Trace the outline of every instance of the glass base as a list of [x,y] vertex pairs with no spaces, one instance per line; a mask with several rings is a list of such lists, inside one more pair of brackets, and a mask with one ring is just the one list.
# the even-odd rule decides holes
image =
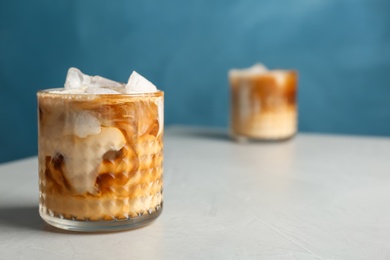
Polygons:
[[239,143],[256,142],[281,142],[289,140],[293,138],[296,134],[296,133],[293,134],[288,136],[280,137],[251,137],[243,135],[234,134],[230,134],[230,137],[235,141]]
[[161,213],[163,208],[161,203],[161,206],[157,207],[156,210],[150,213],[146,213],[140,216],[123,220],[115,219],[111,221],[86,221],[74,220],[62,218],[54,217],[47,213],[42,210],[39,211],[41,217],[45,222],[54,227],[65,230],[69,231],[84,232],[103,232],[120,231],[139,228],[147,225],[157,218]]

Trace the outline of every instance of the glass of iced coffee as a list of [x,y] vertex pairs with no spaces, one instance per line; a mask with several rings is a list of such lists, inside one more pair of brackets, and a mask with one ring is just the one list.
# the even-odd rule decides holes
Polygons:
[[296,98],[297,88],[297,72],[292,70],[269,70],[261,64],[257,64],[252,67],[247,69],[236,69],[229,71],[229,77],[231,93],[231,105],[230,128],[231,135],[236,139],[240,141],[244,140],[283,140],[294,136],[297,130],[297,102]]
[[163,203],[162,195],[163,191],[163,92],[158,90],[147,80],[135,72],[131,76],[128,84],[122,84],[97,76],[87,76],[74,68],[70,68],[64,88],[43,90],[37,93],[38,98],[39,190],[39,209],[41,217],[52,226],[66,230],[92,232],[121,230],[135,228],[146,225],[161,214]]

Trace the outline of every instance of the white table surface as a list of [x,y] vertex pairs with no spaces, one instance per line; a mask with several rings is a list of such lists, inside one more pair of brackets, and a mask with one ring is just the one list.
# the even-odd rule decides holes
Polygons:
[[357,137],[328,135],[300,134],[291,140],[277,143],[251,143],[241,144],[230,141],[223,131],[209,129],[172,127],[168,129],[165,136],[165,166],[164,207],[162,215],[149,226],[131,231],[100,234],[68,233],[45,225],[38,215],[38,187],[37,158],[30,158],[0,165],[0,259],[315,259],[390,259],[390,138]]

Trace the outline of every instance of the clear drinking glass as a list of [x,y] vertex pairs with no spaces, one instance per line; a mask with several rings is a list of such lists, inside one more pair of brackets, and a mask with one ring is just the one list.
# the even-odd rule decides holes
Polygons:
[[146,225],[161,214],[163,203],[163,103],[164,93],[160,91],[152,93],[128,94],[66,94],[53,89],[37,92],[38,106],[39,211],[42,218],[51,225],[62,229],[87,232],[121,230],[135,228]]
[[229,74],[230,87],[231,91],[231,102],[230,131],[233,137],[239,140],[280,140],[287,139],[295,135],[297,128],[297,102],[296,98],[297,88],[297,80],[298,76],[296,71],[275,70],[259,73],[233,73]]

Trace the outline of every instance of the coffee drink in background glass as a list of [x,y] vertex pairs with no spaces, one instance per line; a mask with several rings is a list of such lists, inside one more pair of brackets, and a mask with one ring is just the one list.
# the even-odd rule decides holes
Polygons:
[[294,136],[297,131],[297,120],[298,116],[297,109],[297,80],[298,76],[296,71],[288,70],[269,70],[262,65],[258,64],[250,68],[241,70],[235,69],[230,71],[229,75],[231,98],[230,131],[232,136],[238,140],[283,140]]

